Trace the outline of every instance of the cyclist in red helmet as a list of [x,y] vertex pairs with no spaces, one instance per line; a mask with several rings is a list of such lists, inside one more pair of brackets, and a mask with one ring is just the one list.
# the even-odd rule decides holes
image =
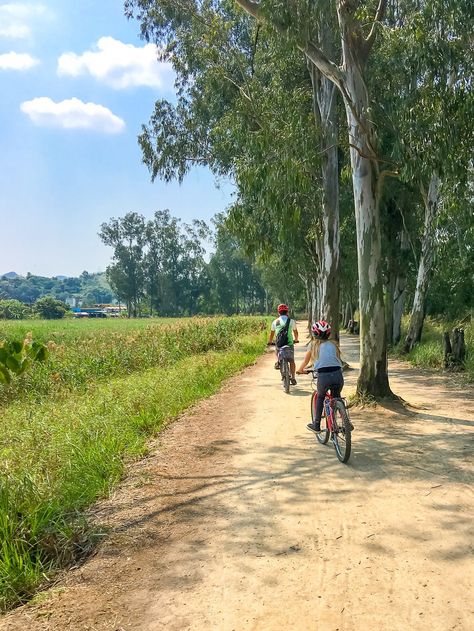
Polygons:
[[[297,382],[295,377],[296,367],[294,359],[294,343],[299,341],[297,328],[295,320],[290,319],[288,334],[288,345],[286,345],[281,348],[276,348],[276,358],[275,369],[279,370],[279,353],[284,353],[289,362],[291,377],[291,384],[295,386]],[[272,322],[270,336],[268,344],[271,344],[280,331],[284,328],[288,318],[289,307],[285,304],[280,304],[277,309],[279,316],[277,319]]]
[[323,319],[314,323],[311,328],[312,338],[312,343],[297,371],[298,375],[304,373],[307,366],[311,361],[312,365],[312,369],[318,372],[317,387],[317,397],[315,421],[307,425],[308,429],[319,432],[325,394],[329,387],[333,397],[339,397],[344,383],[342,372],[342,365],[340,349],[336,341],[329,339],[331,331],[331,325]]

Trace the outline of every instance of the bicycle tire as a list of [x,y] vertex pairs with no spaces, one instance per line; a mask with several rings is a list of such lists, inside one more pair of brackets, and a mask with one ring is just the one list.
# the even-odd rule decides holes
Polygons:
[[283,377],[284,389],[285,393],[289,394],[290,390],[290,372],[288,360],[284,359],[283,362]]
[[[321,431],[316,433],[316,437],[319,443],[324,444],[328,442],[330,434],[327,423],[326,415],[323,407],[323,414],[320,423]],[[313,391],[311,399],[311,418],[314,425],[316,415],[317,391]]]
[[333,405],[333,421],[334,425],[333,430],[333,441],[336,453],[337,456],[340,462],[345,463],[348,461],[351,453],[351,426],[348,414],[345,406],[342,400],[334,400]]

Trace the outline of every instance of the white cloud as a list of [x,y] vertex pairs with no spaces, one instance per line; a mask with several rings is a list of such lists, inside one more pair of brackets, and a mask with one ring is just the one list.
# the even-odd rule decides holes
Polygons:
[[13,39],[25,39],[29,37],[31,33],[31,30],[29,26],[22,24],[8,24],[0,26],[0,37],[3,37]]
[[145,86],[162,89],[171,89],[173,82],[173,72],[171,66],[168,62],[160,62],[156,59],[158,54],[157,47],[153,44],[148,44],[142,47],[137,47],[131,44],[126,44],[111,37],[101,37],[97,43],[94,50],[84,52],[81,56],[71,52],[61,55],[58,61],[58,74],[76,77],[87,73],[116,89],[124,89],[137,86]]
[[23,112],[27,114],[34,123],[40,126],[55,127],[70,129],[74,128],[95,130],[100,132],[113,134],[121,132],[125,127],[125,122],[104,106],[90,102],[86,103],[75,97],[57,103],[48,97],[39,97],[32,100],[23,102],[20,107]]
[[30,37],[32,33],[32,25],[37,19],[51,17],[52,13],[47,7],[41,4],[25,3],[10,3],[0,5],[0,37],[15,39],[25,39]]
[[27,70],[38,64],[39,60],[35,58],[28,54],[24,53],[8,52],[10,53],[0,54],[0,70],[18,70],[20,71]]

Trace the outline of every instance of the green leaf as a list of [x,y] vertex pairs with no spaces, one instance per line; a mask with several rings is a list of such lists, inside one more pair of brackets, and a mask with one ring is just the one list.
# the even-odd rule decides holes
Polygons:
[[35,356],[35,360],[40,362],[45,360],[48,356],[48,350],[46,346],[42,345],[41,346],[37,351]]
[[0,382],[5,384],[9,384],[11,381],[11,377],[9,372],[4,366],[0,364]]
[[19,361],[12,355],[11,355],[7,358],[6,363],[6,365],[13,373],[18,374],[21,368],[21,365]]
[[23,348],[23,343],[15,340],[10,342],[10,349],[11,347],[13,353],[16,354],[22,353],[21,352]]
[[27,358],[25,358],[21,363],[18,372],[15,374],[19,375],[23,374],[26,370],[30,368],[32,364],[33,363],[31,359]]

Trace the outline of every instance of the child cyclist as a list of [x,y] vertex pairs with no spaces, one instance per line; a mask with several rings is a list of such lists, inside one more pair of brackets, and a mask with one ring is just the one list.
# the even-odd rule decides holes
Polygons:
[[[283,352],[289,361],[291,377],[291,384],[296,385],[295,373],[296,365],[294,359],[294,343],[298,343],[298,332],[295,320],[290,318],[290,321],[288,329],[288,344],[281,348],[276,348],[276,358],[275,369],[279,370],[279,356],[280,352]],[[277,319],[272,322],[270,336],[268,344],[272,344],[274,338],[278,338],[278,334],[285,326],[289,317],[289,307],[285,304],[280,304],[277,309],[279,316]]]
[[303,374],[310,361],[313,365],[312,369],[318,372],[317,385],[317,395],[316,412],[314,422],[307,425],[307,428],[315,432],[319,432],[324,400],[326,392],[330,388],[333,397],[339,397],[344,383],[342,371],[342,365],[340,349],[336,341],[329,339],[331,331],[331,327],[325,320],[321,320],[314,323],[311,328],[312,338],[312,343],[296,373]]

